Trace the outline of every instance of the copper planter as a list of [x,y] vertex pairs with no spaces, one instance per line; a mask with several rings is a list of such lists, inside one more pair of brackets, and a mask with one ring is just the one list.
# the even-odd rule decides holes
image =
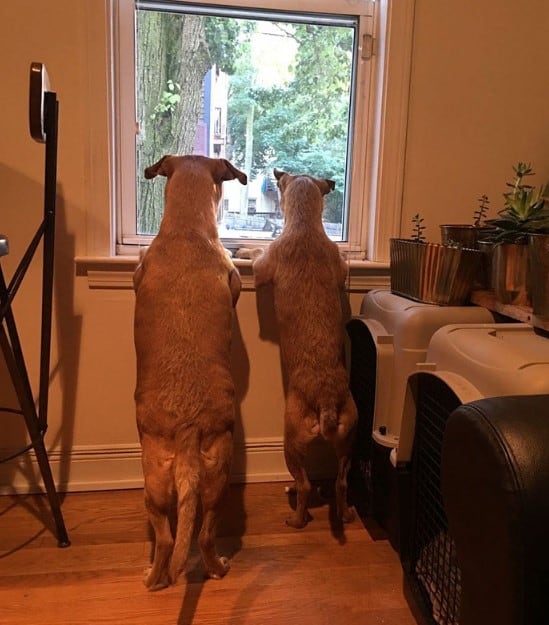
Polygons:
[[534,315],[543,319],[549,319],[549,234],[530,234],[528,243],[529,265],[530,276],[529,281],[531,303]]
[[478,249],[478,242],[484,239],[494,232],[494,228],[487,226],[476,226],[469,224],[440,224],[441,238],[441,243],[444,245],[458,244],[462,247],[473,249]]
[[407,239],[390,239],[390,264],[391,292],[421,302],[444,305],[462,305],[467,303],[481,260],[482,255],[480,251],[467,248],[454,248],[432,243],[422,243]]
[[529,274],[528,245],[513,243],[500,243],[495,245],[492,252],[491,283],[496,299],[505,305],[530,306],[529,283]]

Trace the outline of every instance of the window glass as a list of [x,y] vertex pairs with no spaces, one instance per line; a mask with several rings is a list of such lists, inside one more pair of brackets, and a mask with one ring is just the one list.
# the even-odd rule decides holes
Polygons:
[[136,198],[135,235],[153,235],[158,231],[163,209],[163,180],[144,180],[143,170],[164,155],[193,153],[226,158],[249,175],[248,186],[225,182],[218,212],[219,229],[221,237],[236,239],[271,239],[280,232],[282,218],[273,171],[275,167],[293,173],[305,173],[334,180],[337,187],[326,198],[324,222],[328,235],[336,241],[347,241],[352,144],[358,17],[238,10],[174,3],[138,2],[135,27],[136,107],[138,127],[135,164]]

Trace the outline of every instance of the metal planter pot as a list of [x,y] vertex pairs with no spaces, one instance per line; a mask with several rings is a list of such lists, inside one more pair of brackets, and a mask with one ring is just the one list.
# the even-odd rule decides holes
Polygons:
[[467,303],[481,259],[481,251],[465,248],[453,248],[431,243],[421,243],[407,239],[390,239],[390,261],[391,292],[421,302],[445,305],[461,305]]
[[441,237],[441,241],[443,245],[459,244],[463,247],[471,249],[478,249],[478,242],[494,232],[494,228],[487,226],[476,226],[469,224],[440,224]]
[[485,289],[491,289],[491,285],[492,257],[494,245],[491,241],[479,240],[478,243],[478,248],[482,255],[481,258],[480,268],[477,281],[474,288]]
[[492,252],[492,262],[491,275],[492,289],[497,300],[504,304],[523,306],[530,306],[529,284],[529,277],[528,244],[501,243],[495,245]]
[[529,278],[531,302],[534,315],[543,319],[549,319],[549,234],[530,234],[528,242],[529,264],[530,278]]

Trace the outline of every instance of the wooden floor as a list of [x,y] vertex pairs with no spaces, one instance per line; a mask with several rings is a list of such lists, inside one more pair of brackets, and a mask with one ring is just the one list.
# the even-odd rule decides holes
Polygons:
[[314,518],[304,530],[293,530],[284,524],[289,502],[282,483],[233,485],[227,504],[226,517],[219,538],[220,553],[231,556],[232,568],[222,581],[206,579],[195,549],[190,556],[189,571],[176,586],[152,594],[142,584],[143,572],[149,560],[151,545],[140,490],[67,494],[62,507],[72,546],[60,550],[50,530],[43,527],[51,522],[46,500],[36,496],[0,497],[0,624],[5,625],[106,625],[373,625],[417,625],[403,596],[401,567],[396,554],[375,524],[368,531],[359,519],[343,529],[330,522],[333,500],[319,498],[311,511]]

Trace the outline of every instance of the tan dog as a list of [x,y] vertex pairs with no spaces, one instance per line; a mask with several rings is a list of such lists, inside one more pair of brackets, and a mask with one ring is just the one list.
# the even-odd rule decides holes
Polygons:
[[284,447],[287,466],[295,481],[297,504],[295,512],[286,521],[295,528],[303,528],[308,520],[307,502],[311,486],[304,465],[308,444],[319,436],[333,443],[338,459],[338,473],[336,483],[336,499],[338,515],[345,522],[353,521],[354,513],[347,503],[347,474],[350,460],[349,456],[357,420],[357,411],[348,386],[348,380],[343,357],[344,325],[342,301],[347,269],[336,244],[327,237],[322,224],[323,196],[335,188],[332,181],[315,179],[309,176],[293,176],[274,169],[281,195],[285,224],[282,233],[253,264],[256,287],[270,283],[274,284],[274,304],[280,335],[281,358],[287,377]]
[[[202,522],[198,542],[207,573],[213,578],[221,578],[229,568],[228,561],[217,554],[215,545],[216,527],[221,499],[227,487],[232,456],[232,435],[234,420],[234,390],[230,367],[230,354],[232,311],[240,292],[240,277],[218,238],[216,216],[223,181],[236,178],[245,185],[248,177],[225,160],[196,156],[166,156],[145,171],[145,177],[166,176],[165,211],[159,231],[134,275],[136,293],[134,335],[137,360],[137,381],[135,395],[138,428],[142,449],[146,508],[155,534],[154,562],[144,582],[151,591],[175,583],[187,559],[198,503],[202,508]],[[177,507],[177,527],[174,538],[170,529],[169,513],[175,503]]]

